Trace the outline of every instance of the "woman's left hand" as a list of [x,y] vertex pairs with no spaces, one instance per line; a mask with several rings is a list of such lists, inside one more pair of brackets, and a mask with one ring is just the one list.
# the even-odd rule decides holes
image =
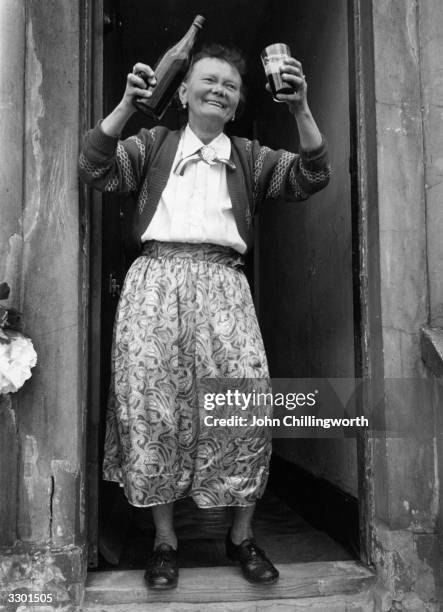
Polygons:
[[[292,57],[289,57],[284,60],[284,66],[281,70],[282,79],[288,83],[294,90],[294,93],[288,94],[278,94],[276,99],[286,102],[290,111],[294,114],[306,110],[307,106],[307,85],[303,71],[301,62]],[[266,90],[271,91],[269,84],[266,84]]]

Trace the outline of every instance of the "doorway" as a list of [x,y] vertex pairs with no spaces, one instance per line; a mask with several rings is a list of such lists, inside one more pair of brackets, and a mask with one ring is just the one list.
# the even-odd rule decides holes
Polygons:
[[[288,43],[294,53],[302,62],[308,79],[310,107],[329,143],[334,169],[334,177],[327,189],[305,203],[274,202],[263,209],[258,220],[255,255],[249,266],[249,279],[254,291],[257,310],[273,377],[304,378],[336,377],[353,378],[356,374],[354,331],[354,287],[352,272],[352,220],[351,177],[349,171],[351,132],[349,109],[348,22],[347,0],[304,2],[300,0],[218,0],[210,3],[193,0],[184,5],[176,0],[123,2],[118,0],[104,0],[103,67],[103,117],[117,104],[123,92],[126,75],[136,61],[151,63],[186,31],[194,16],[199,13],[208,18],[200,42],[216,41],[240,47],[245,53],[249,64],[248,99],[244,114],[231,128],[235,134],[259,140],[270,147],[297,150],[297,129],[285,106],[273,104],[265,90],[259,55],[264,45],[280,40]],[[289,483],[273,476],[286,472],[307,492],[314,488],[319,499],[324,495],[347,508],[345,521],[353,527],[340,539],[343,549],[335,548],[335,560],[346,553],[356,555],[358,546],[357,452],[355,439],[339,440],[284,439],[274,441],[274,473],[270,480],[281,504],[276,511],[274,492],[266,501],[277,513],[286,507],[293,516],[290,529],[296,530],[297,516],[310,517],[309,501],[298,505],[296,516],[292,497],[284,495]],[[120,197],[105,195],[101,209],[100,259],[101,269],[100,319],[100,393],[92,417],[95,423],[104,423],[113,317],[124,275],[135,255],[125,238],[133,203]],[[127,505],[118,486],[100,481],[100,471],[103,428],[90,428],[89,544],[91,568],[103,566],[103,552],[113,564],[124,554],[124,542],[134,528],[134,513]],[[179,106],[173,105],[161,123],[174,130],[182,125],[186,119]],[[155,124],[138,113],[129,121],[123,137]],[[329,531],[320,518],[316,518],[316,529]],[[224,514],[217,517],[217,526],[227,519]],[[143,518],[136,524],[150,531]],[[116,529],[115,525],[126,525],[128,529]]]

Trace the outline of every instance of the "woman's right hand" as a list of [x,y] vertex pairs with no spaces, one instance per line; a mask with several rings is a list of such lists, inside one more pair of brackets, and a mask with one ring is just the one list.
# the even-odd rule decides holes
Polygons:
[[145,64],[139,62],[134,65],[132,73],[127,74],[126,88],[122,100],[121,104],[129,109],[134,110],[133,102],[135,98],[140,99],[148,99],[152,94],[152,90],[156,84],[156,80],[154,72],[151,67]]
[[[101,124],[101,128],[105,134],[118,138],[130,117],[136,112],[136,108],[133,103],[134,99],[148,99],[152,94],[152,89],[156,84],[154,72],[148,65],[141,63],[136,63],[133,68],[133,72],[127,75],[126,88],[122,99],[113,111],[108,116],[104,118]],[[143,78],[135,73],[143,73]]]

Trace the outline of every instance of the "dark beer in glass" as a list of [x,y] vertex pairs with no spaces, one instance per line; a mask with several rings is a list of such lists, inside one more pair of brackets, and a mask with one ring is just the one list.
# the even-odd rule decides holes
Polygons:
[[282,79],[281,72],[283,67],[283,63],[286,58],[291,57],[290,49],[288,45],[281,43],[275,43],[267,47],[262,51],[261,56],[262,62],[269,85],[270,85],[273,98],[276,102],[281,102],[283,101],[276,98],[277,94],[292,94],[294,91],[290,85]]

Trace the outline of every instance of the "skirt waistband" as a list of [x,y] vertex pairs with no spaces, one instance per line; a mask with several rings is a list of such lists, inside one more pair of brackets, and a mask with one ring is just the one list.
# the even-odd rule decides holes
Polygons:
[[244,257],[232,248],[214,244],[206,243],[163,242],[154,240],[143,242],[141,255],[157,259],[172,258],[188,259],[198,261],[205,261],[235,267],[244,266]]

